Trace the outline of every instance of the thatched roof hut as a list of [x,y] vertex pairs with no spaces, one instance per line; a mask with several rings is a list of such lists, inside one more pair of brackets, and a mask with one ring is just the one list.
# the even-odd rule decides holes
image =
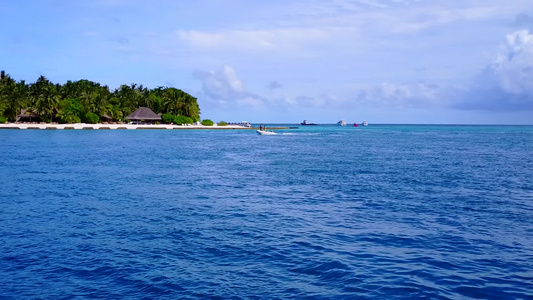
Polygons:
[[153,112],[152,110],[146,107],[141,107],[126,117],[127,120],[134,121],[144,121],[149,123],[153,123],[157,121],[161,121],[161,117]]
[[40,117],[27,109],[21,109],[21,113],[20,114],[16,116],[16,121],[14,122],[40,122]]
[[106,114],[105,114],[101,116],[100,119],[103,122],[113,122],[113,118],[109,116]]

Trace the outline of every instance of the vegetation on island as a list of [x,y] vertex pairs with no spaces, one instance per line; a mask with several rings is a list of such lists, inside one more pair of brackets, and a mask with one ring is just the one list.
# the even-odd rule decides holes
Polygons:
[[228,123],[224,121],[220,121],[220,123],[219,121],[217,125],[220,126],[227,126],[228,124]]
[[148,107],[157,114],[161,114],[164,123],[191,124],[200,120],[200,110],[196,98],[178,88],[160,87],[149,89],[139,84],[122,85],[112,91],[108,86],[88,80],[68,81],[64,84],[54,84],[42,75],[33,83],[28,84],[23,80],[17,81],[1,70],[0,75],[0,123],[4,121],[14,122],[23,109],[28,114],[37,115],[42,121],[49,122],[72,123],[99,123],[102,116],[107,115],[115,121],[124,121],[127,116],[140,107]]
[[209,119],[205,119],[201,121],[201,124],[205,126],[213,126],[214,124],[215,123],[211,120]]

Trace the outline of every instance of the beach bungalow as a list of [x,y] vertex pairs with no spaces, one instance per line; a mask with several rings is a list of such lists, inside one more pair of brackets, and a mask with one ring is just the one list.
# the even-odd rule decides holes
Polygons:
[[112,118],[106,114],[104,114],[104,115],[100,117],[101,122],[104,123],[111,123],[113,122],[113,118]]
[[16,116],[16,123],[23,123],[40,122],[41,120],[39,116],[31,112],[30,110],[26,109],[21,109],[21,113],[20,114]]
[[155,113],[150,109],[146,107],[140,107],[135,111],[131,114],[126,117],[126,119],[135,124],[154,124],[161,121],[162,120],[160,116]]

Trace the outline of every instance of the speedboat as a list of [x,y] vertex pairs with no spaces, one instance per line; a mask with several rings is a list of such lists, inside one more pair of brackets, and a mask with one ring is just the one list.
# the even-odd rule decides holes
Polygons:
[[361,124],[364,126],[368,126],[368,123],[369,122],[365,121]]
[[341,121],[337,122],[337,125],[342,126],[346,126],[346,122],[343,120],[339,120]]
[[257,130],[257,133],[261,135],[275,135],[278,133],[273,132],[273,131]]
[[304,120],[301,124],[302,125],[318,125],[314,123],[309,123],[308,120]]

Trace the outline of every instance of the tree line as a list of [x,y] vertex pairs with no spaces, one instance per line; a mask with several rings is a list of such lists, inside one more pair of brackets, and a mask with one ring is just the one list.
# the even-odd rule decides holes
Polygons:
[[6,119],[11,122],[16,121],[16,117],[24,110],[29,114],[37,115],[41,120],[47,122],[78,123],[82,122],[93,123],[99,122],[101,116],[106,115],[117,121],[124,121],[127,116],[140,107],[148,107],[157,114],[189,117],[195,122],[200,120],[200,110],[196,98],[179,89],[168,87],[158,87],[151,90],[139,84],[122,85],[112,91],[108,86],[88,80],[68,81],[64,84],[54,84],[42,75],[33,83],[28,84],[23,80],[17,81],[4,71],[0,71],[0,119]]

